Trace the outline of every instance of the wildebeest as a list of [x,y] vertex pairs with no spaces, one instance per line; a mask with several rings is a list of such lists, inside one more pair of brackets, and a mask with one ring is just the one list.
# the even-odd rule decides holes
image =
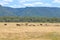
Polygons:
[[30,26],[32,25],[27,25]]
[[48,26],[46,23],[45,26]]
[[60,26],[60,25],[53,25],[56,26]]
[[35,26],[34,23],[33,26]]
[[31,25],[27,25],[30,26],[37,26],[33,24],[29,24]]
[[25,23],[26,27],[28,24],[29,23]]
[[8,24],[3,24],[6,26]]
[[42,26],[44,24],[39,24]]
[[15,24],[18,26],[20,26],[20,24]]

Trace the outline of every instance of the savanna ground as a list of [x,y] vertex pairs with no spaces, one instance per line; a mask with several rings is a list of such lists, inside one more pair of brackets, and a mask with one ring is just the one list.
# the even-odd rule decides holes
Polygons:
[[5,22],[7,23],[0,23],[0,40],[60,40],[60,23],[9,23]]

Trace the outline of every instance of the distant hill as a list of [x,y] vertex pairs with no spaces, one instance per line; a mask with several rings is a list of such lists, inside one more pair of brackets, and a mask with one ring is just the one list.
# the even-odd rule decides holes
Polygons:
[[60,8],[54,7],[32,7],[20,8],[16,8],[4,7],[0,5],[0,16],[34,16],[38,17],[36,16],[41,17],[60,17]]

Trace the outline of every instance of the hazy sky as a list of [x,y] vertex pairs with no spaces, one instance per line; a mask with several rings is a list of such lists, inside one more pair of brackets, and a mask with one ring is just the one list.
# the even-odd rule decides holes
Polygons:
[[27,7],[42,7],[40,6],[47,7],[60,7],[60,0],[0,0],[0,5],[5,6],[16,8]]

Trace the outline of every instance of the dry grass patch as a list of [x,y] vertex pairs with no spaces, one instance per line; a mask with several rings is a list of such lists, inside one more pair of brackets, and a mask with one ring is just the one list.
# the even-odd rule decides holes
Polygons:
[[[0,23],[0,40],[60,40],[60,25],[59,27],[60,23]],[[7,24],[7,25],[6,26],[6,24]]]
[[60,40],[60,34],[59,34],[55,32],[46,32],[48,33],[40,32],[23,32],[19,33],[0,33],[0,40]]

